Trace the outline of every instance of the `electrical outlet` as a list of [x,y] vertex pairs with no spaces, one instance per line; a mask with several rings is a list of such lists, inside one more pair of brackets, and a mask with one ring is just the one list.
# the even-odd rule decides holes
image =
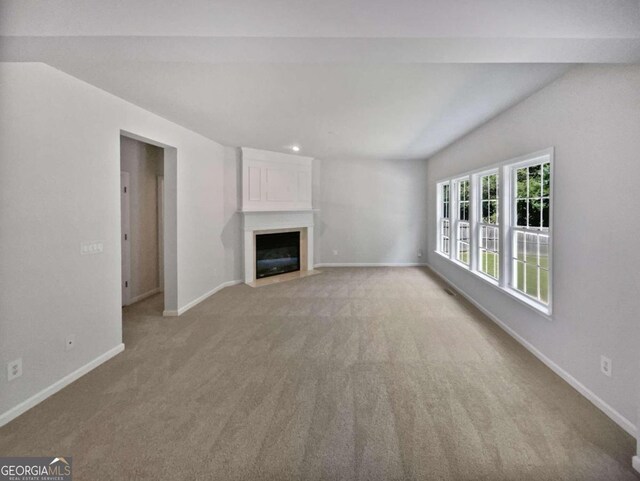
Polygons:
[[338,255],[338,250],[333,250],[333,255],[336,256]]
[[611,359],[608,358],[603,355],[601,355],[600,364],[600,368],[602,373],[609,377],[611,377],[612,373],[612,363]]
[[73,335],[71,335],[67,337],[65,341],[65,350],[68,351],[72,350],[75,346],[75,336]]
[[15,360],[8,363],[7,366],[8,381],[11,381],[21,376],[22,374],[22,359],[20,358]]

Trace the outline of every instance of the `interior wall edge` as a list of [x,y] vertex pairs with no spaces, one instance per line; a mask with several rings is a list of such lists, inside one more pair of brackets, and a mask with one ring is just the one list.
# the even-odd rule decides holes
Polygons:
[[235,279],[237,280],[226,281],[220,284],[208,292],[197,298],[189,302],[177,310],[167,310],[163,311],[163,316],[168,317],[174,317],[179,316],[183,314],[189,310],[202,302],[211,296],[223,289],[229,287],[243,283],[243,280]]

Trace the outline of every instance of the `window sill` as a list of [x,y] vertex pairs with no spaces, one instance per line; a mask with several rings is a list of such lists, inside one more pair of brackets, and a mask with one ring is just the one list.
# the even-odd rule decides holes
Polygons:
[[539,303],[525,295],[521,293],[517,290],[509,286],[502,288],[501,286],[500,289],[505,292],[520,302],[526,305],[544,317],[548,320],[552,320],[551,313],[551,307]]
[[552,321],[551,312],[551,306],[546,306],[539,303],[509,286],[501,286],[499,282],[492,278],[480,272],[471,270],[469,266],[449,257],[448,255],[436,250],[434,252],[444,259],[468,272],[487,283],[499,291],[508,295],[520,303],[530,308],[536,313],[549,321]]
[[470,265],[463,263],[463,262],[456,259],[447,258],[449,261],[464,269],[468,271],[470,271]]
[[474,272],[476,271],[471,271],[475,274],[480,278],[485,281],[497,288],[501,288],[499,281],[484,273],[480,271]]

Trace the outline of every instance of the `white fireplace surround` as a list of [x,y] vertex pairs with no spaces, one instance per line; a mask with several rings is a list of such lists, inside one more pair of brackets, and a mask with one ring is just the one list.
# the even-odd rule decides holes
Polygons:
[[255,234],[277,231],[301,231],[300,253],[301,271],[313,269],[313,237],[314,215],[311,200],[312,176],[312,158],[303,156],[273,152],[249,148],[242,148],[242,208],[244,236],[244,281],[249,284],[256,282]]
[[[306,243],[301,241],[301,259],[304,259],[306,254],[306,265],[301,261],[301,270],[312,270],[314,265],[313,252],[313,238],[314,216],[313,209],[295,211],[243,212],[244,244],[244,259],[245,283],[249,284],[255,282],[256,278],[255,241],[255,235],[267,231],[281,230],[302,231],[306,230]],[[306,252],[302,251],[306,245]]]

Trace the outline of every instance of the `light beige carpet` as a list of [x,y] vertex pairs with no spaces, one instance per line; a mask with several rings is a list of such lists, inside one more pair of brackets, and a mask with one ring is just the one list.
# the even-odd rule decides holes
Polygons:
[[127,350],[0,430],[1,455],[73,455],[76,480],[316,480],[320,479],[377,480],[638,480],[630,466],[636,441],[491,322],[459,298],[448,296],[433,275],[421,268],[362,268],[358,269],[325,269],[321,275],[256,289],[242,285],[223,290],[179,318],[161,318],[162,301],[159,296],[125,309],[124,336]]

